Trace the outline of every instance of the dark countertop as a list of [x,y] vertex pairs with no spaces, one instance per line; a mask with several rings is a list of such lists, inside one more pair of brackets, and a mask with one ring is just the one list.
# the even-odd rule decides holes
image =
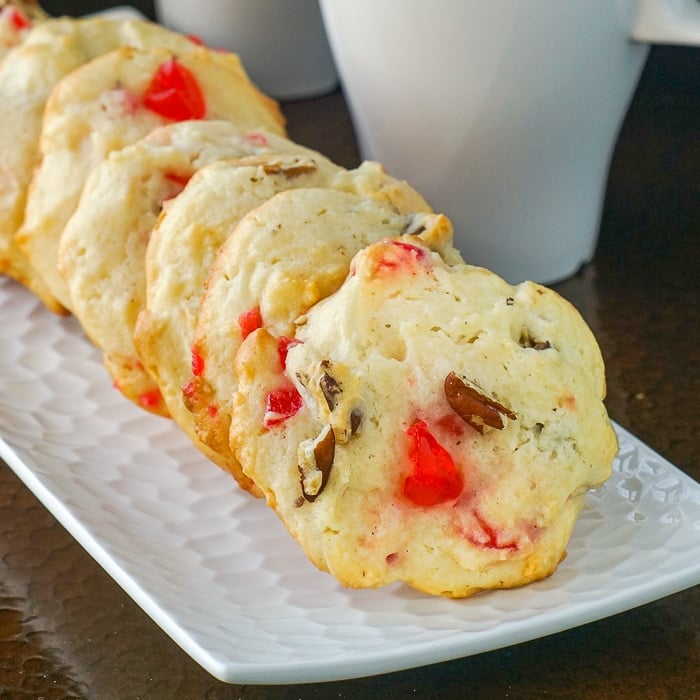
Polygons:
[[[305,686],[239,686],[222,684],[202,669],[157,627],[43,507],[6,465],[0,463],[0,700],[20,698],[319,698],[324,697],[561,698],[700,698],[700,586],[582,627],[505,649],[458,660],[372,678]],[[607,364],[609,412],[613,418],[688,474],[700,480],[699,414],[700,376],[700,50],[676,47],[654,47],[624,125],[612,163],[598,250],[592,263],[556,288],[579,308],[597,336]],[[320,98],[283,104],[291,137],[350,167],[358,162],[356,143],[341,92]]]

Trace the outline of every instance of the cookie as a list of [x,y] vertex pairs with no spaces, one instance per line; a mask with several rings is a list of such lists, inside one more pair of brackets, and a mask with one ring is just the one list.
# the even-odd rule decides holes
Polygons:
[[[194,50],[196,46],[185,37],[153,23],[135,20],[121,21],[98,18],[81,19],[63,18],[40,21],[31,13],[34,24],[24,35],[21,44],[10,50],[0,64],[0,223],[0,273],[9,275],[29,288],[50,308],[57,312],[62,309],[41,276],[16,244],[15,236],[23,221],[28,188],[39,157],[39,143],[45,106],[52,89],[64,77],[83,64],[124,44],[139,46],[157,45],[178,51]],[[26,3],[26,14],[30,14],[32,4]]]
[[282,119],[276,103],[260,93],[248,79],[236,55],[200,48],[178,54],[166,49],[141,50],[125,47],[101,56],[73,71],[56,85],[46,105],[40,142],[41,161],[35,172],[27,198],[24,222],[15,240],[49,288],[57,303],[70,311],[69,291],[57,268],[58,247],[63,230],[76,207],[87,176],[110,152],[131,144],[162,124],[191,119],[228,119],[243,129],[263,127],[282,133]]
[[490,271],[464,264],[449,265],[422,245],[386,239],[359,252],[342,287],[298,319],[292,341],[274,328],[258,329],[241,344],[236,363],[238,386],[233,402],[231,440],[245,473],[253,480],[312,561],[349,587],[375,587],[399,581],[424,592],[452,597],[466,597],[480,590],[518,586],[553,574],[562,557],[587,491],[608,478],[617,444],[603,404],[605,386],[603,362],[593,335],[573,307],[552,291],[528,282],[513,288]]
[[55,43],[40,45],[20,45],[11,50],[0,63],[0,152],[2,156],[0,163],[0,272],[12,277],[30,289],[48,306],[54,302],[48,287],[16,244],[14,238],[23,221],[26,196],[38,155],[38,136],[41,130],[44,106],[51,88],[61,78],[80,64],[80,55],[65,38],[57,38]]
[[[169,415],[157,386],[138,358],[132,337],[138,313],[146,306],[145,257],[151,231],[164,203],[176,196],[199,168],[223,158],[241,157],[267,152],[272,148],[304,151],[300,147],[281,137],[263,131],[243,132],[228,120],[188,120],[159,127],[135,144],[113,151],[88,176],[77,207],[61,235],[58,253],[59,271],[67,283],[71,308],[86,333],[103,353],[105,364],[115,384],[125,396],[147,410],[164,415]],[[176,275],[179,289],[191,275],[204,274],[204,261],[197,256],[198,245],[185,255],[179,270],[168,269],[167,276]],[[167,219],[174,224],[165,235],[166,245],[179,247],[183,232],[198,225],[175,215]],[[222,196],[236,201],[236,192],[223,190]],[[174,299],[179,309],[166,311],[179,313],[180,299]]]
[[[453,260],[460,257],[452,245],[452,230],[445,216],[428,213],[403,213],[379,199],[335,189],[333,181],[325,187],[282,191],[244,217],[220,249],[212,266],[200,307],[191,349],[193,374],[182,391],[185,404],[193,414],[198,438],[224,459],[234,474],[239,470],[238,462],[229,446],[230,400],[237,387],[232,369],[237,350],[243,338],[258,326],[265,325],[276,335],[293,335],[295,318],[338,287],[347,274],[353,254],[361,248],[384,237],[406,235],[426,242]],[[375,174],[378,166],[368,163],[356,171],[341,174],[333,179],[361,190],[365,171]],[[384,179],[391,189],[396,182],[385,175]]]

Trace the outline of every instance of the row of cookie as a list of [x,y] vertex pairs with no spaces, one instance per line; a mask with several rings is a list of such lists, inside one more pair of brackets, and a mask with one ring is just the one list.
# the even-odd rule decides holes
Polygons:
[[465,264],[452,245],[452,226],[443,215],[432,213],[419,194],[371,161],[349,171],[288,140],[265,131],[241,132],[229,122],[187,121],[158,128],[138,143],[114,152],[90,174],[77,210],[62,237],[59,258],[77,318],[105,355],[105,362],[120,389],[139,405],[171,416],[210,459],[232,473],[244,490],[265,497],[312,561],[346,585],[369,587],[400,581],[432,594],[466,596],[484,588],[517,586],[550,575],[560,563],[587,490],[607,478],[616,442],[603,406],[604,368],[595,340],[577,312],[554,292],[530,283],[512,287],[491,272]]
[[[607,478],[616,442],[602,403],[605,388],[602,361],[594,338],[574,309],[553,292],[529,283],[514,288],[488,271],[466,265],[452,245],[452,226],[444,216],[432,212],[419,194],[372,162],[350,171],[285,138],[277,106],[251,87],[235,57],[214,55],[178,36],[165,56],[160,49],[105,49],[128,33],[152,39],[161,29],[142,23],[45,20],[8,53],[0,66],[0,86],[19,108],[7,65],[38,87],[33,97],[28,151],[7,164],[37,162],[35,174],[20,169],[26,202],[10,239],[14,265],[32,274],[25,280],[54,311],[72,311],[100,350],[119,390],[143,408],[172,417],[210,459],[232,473],[245,490],[265,497],[313,562],[349,586],[376,586],[400,580],[429,593],[463,597],[480,589],[518,585],[552,574],[563,555],[586,490]],[[50,50],[41,36],[56,38],[59,25],[73,37],[79,63],[53,83],[42,74]]]
[[[10,48],[0,67],[0,134],[4,177],[0,183],[0,269],[32,289],[53,312],[75,311],[88,335],[104,352],[106,364],[124,394],[155,413],[177,413],[180,401],[170,400],[170,409],[133,349],[132,332],[145,296],[143,274],[132,275],[134,265],[140,269],[147,240],[162,203],[180,191],[194,171],[204,164],[225,157],[288,152],[308,155],[308,163],[261,165],[267,174],[280,166],[284,183],[294,178],[297,184],[326,181],[342,170],[325,159],[283,139],[282,118],[276,105],[250,84],[236,55],[204,50],[189,38],[148,22],[102,19],[48,19],[14,3],[3,10],[3,22],[14,31],[15,48]],[[388,191],[388,180],[376,165],[367,165],[362,174],[363,187]],[[238,128],[261,124],[269,130],[243,134]],[[428,208],[416,193],[411,193],[418,210]],[[168,386],[168,395],[180,396],[179,387]],[[269,195],[260,190],[247,205]],[[156,125],[170,124],[158,132]]]
[[[88,336],[103,351],[105,363],[121,393],[145,409],[174,418],[206,455],[247,484],[228,446],[226,410],[231,389],[209,377],[211,367],[232,368],[242,324],[226,322],[263,307],[270,323],[284,310],[287,324],[342,280],[353,251],[371,240],[355,216],[345,217],[342,238],[336,241],[325,227],[315,229],[315,240],[307,241],[303,222],[309,217],[305,205],[288,212],[284,227],[290,239],[279,233],[274,238],[256,237],[254,212],[279,192],[321,187],[357,197],[357,206],[368,207],[363,194],[377,201],[375,217],[394,220],[393,229],[377,225],[375,235],[397,234],[416,217],[395,218],[394,206],[404,211],[427,211],[428,205],[406,184],[388,176],[378,164],[369,162],[354,170],[344,170],[321,155],[267,131],[241,132],[233,123],[221,121],[187,121],[160,127],[135,144],[111,153],[89,176],[77,208],[61,236],[57,265],[69,291],[72,309]],[[222,303],[229,306],[217,341],[209,340],[220,356],[192,375],[192,349],[205,344],[195,332],[201,314],[200,303],[206,289],[210,300],[216,287],[212,274],[238,285],[226,291],[231,301],[206,301],[207,314],[216,320]],[[333,280],[314,281],[323,269],[320,250],[314,254],[311,243],[324,241],[326,259],[334,274]],[[224,244],[237,252],[225,254],[233,260],[234,270],[214,266]],[[238,274],[247,265],[256,269],[253,282]],[[274,299],[257,299],[267,285],[275,289]],[[207,390],[183,394],[182,387],[193,383]],[[212,339],[215,333],[205,321],[200,335]],[[445,225],[441,245],[449,245],[451,232]],[[346,265],[336,260],[340,253]]]

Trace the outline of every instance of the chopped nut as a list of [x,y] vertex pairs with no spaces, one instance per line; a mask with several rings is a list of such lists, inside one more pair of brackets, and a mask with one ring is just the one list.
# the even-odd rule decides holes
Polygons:
[[548,349],[552,347],[549,340],[537,340],[532,337],[528,331],[523,330],[518,341],[520,346],[524,348],[531,348],[539,351]]
[[263,164],[262,168],[265,173],[269,175],[283,174],[288,179],[292,179],[301,175],[313,172],[318,168],[314,163],[304,162],[303,161],[293,165],[286,165],[283,163],[277,162],[267,163]]
[[463,420],[476,429],[482,435],[487,427],[502,430],[505,426],[504,416],[513,420],[517,419],[516,414],[509,409],[493,399],[485,395],[472,384],[468,384],[457,376],[455,372],[451,372],[445,377],[444,389],[447,400],[451,407]]
[[419,214],[411,214],[409,221],[405,227],[403,233],[407,235],[418,235],[427,229],[425,222],[425,215]]
[[298,467],[302,492],[304,499],[309,502],[313,502],[323,490],[329,478],[335,455],[335,435],[330,425],[326,425],[316,439],[306,441],[300,445]]
[[315,362],[309,360],[310,351],[307,347],[305,357],[292,357],[291,362],[288,366],[288,371],[294,375],[316,420],[321,425],[329,424],[333,429],[336,442],[344,445],[357,430],[361,422],[360,403],[361,386],[358,377],[354,375],[345,364],[318,355]]
[[342,391],[339,384],[331,375],[326,372],[324,372],[319,381],[319,385],[330,410],[334,410],[337,404],[337,397]]
[[328,414],[319,416],[321,422],[329,422],[333,429],[336,441],[340,443],[346,443],[357,430],[361,421],[361,414],[358,408],[358,393],[359,386],[357,380],[346,366],[341,363],[328,359],[324,359],[319,362],[317,378],[319,392],[316,392],[318,403],[327,407]]
[[351,430],[351,435],[354,435],[360,427],[362,420],[362,414],[359,408],[354,408],[350,414]]

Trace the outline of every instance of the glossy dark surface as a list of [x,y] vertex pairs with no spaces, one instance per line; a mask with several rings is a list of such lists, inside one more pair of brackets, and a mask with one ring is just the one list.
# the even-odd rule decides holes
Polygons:
[[[73,540],[4,464],[0,464],[0,700],[19,698],[324,698],[328,697],[559,698],[700,698],[700,586],[616,616],[526,644],[460,660],[367,679],[306,686],[234,686],[218,682],[181,651]],[[700,479],[699,402],[700,382],[700,50],[657,46],[651,55],[621,133],[611,168],[599,244],[594,261],[573,278],[555,287],[578,307],[598,337],[608,367],[608,406],[612,417],[695,479]],[[356,165],[358,156],[350,119],[340,91],[322,98],[283,104],[291,137],[348,166]],[[90,5],[75,3],[45,3],[77,13]]]

